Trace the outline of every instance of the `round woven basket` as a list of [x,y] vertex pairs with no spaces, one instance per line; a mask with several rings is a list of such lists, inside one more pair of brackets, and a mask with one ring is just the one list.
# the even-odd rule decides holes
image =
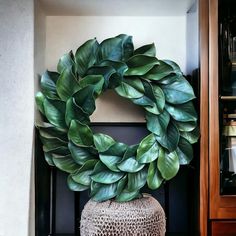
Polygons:
[[111,200],[100,203],[90,200],[88,202],[85,206],[82,212],[81,221],[81,225],[80,232],[82,236],[124,236],[164,236],[166,229],[165,214],[163,209],[157,200],[152,197],[148,195],[144,195],[144,197],[139,199],[128,202],[120,203]]

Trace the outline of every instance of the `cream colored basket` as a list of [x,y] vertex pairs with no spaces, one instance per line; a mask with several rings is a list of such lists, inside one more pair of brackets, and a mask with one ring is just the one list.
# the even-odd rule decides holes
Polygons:
[[128,202],[120,203],[113,201],[107,201],[100,203],[90,200],[88,202],[85,206],[82,212],[81,221],[81,226],[80,230],[81,236],[149,236],[164,236],[166,229],[165,214],[163,209],[157,200],[152,197],[148,195],[143,196],[145,197],[139,199]]

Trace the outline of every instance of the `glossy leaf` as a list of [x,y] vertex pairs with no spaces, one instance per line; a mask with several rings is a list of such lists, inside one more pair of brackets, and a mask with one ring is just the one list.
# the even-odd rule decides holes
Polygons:
[[158,169],[157,168],[157,162],[155,161],[156,162],[151,162],[148,169],[147,182],[149,188],[153,190],[154,190],[158,188],[159,188],[163,181],[163,179]]
[[172,73],[159,80],[156,82],[159,84],[167,85],[168,84],[173,83],[177,81],[181,78],[182,78],[182,73],[181,75]]
[[147,128],[149,131],[159,136],[163,136],[165,133],[170,120],[170,116],[169,113],[164,110],[161,114],[157,115],[152,114],[154,113],[146,112]]
[[134,48],[132,40],[132,36],[127,35],[123,34],[121,34],[117,36],[116,37],[121,39],[122,41],[122,60],[126,60],[133,55]]
[[180,132],[180,135],[184,138],[186,139],[192,144],[196,143],[198,141],[200,134],[199,127],[196,127],[195,129],[190,132]]
[[61,146],[50,151],[46,150],[48,149],[44,147],[46,146],[43,146],[43,150],[44,152],[48,152],[49,154],[53,155],[53,154],[61,156],[66,156],[70,154],[70,152],[67,146]]
[[102,162],[98,162],[96,165],[92,174],[91,177],[92,180],[98,183],[107,184],[111,184],[116,182],[120,180],[124,175],[124,173],[122,172],[114,172],[108,169]]
[[67,146],[67,142],[62,140],[59,138],[46,138],[42,136],[40,136],[40,138],[44,146],[44,151],[48,152],[56,149],[63,146]]
[[97,133],[93,135],[94,142],[95,146],[99,153],[100,152],[104,152],[108,150],[114,143],[115,145],[115,143],[114,139],[107,135],[101,133]]
[[163,60],[163,62],[164,62],[172,67],[175,73],[181,75],[182,75],[181,69],[180,69],[179,65],[176,65],[178,64],[173,61],[169,60]]
[[41,79],[40,84],[42,92],[44,93],[46,97],[53,99],[58,99],[58,95],[56,89],[56,84],[59,77],[59,74],[57,72],[53,72],[47,71],[42,75]]
[[[41,136],[45,138],[59,138],[59,139],[67,142],[68,140],[67,136],[67,132],[63,129],[62,129],[55,127],[52,125],[48,123],[45,127],[41,126],[38,126],[39,131],[40,135]],[[45,122],[44,124],[46,124]]]
[[170,122],[165,133],[164,132],[163,136],[156,136],[156,139],[161,146],[167,149],[168,149],[169,152],[174,152],[172,151],[176,150],[179,140],[180,134],[179,136],[179,132],[175,125],[172,123],[174,122]]
[[172,117],[174,119],[178,121],[184,122],[188,122],[191,121],[196,122],[197,120],[197,115],[194,107],[192,101],[176,106],[167,104],[166,103],[165,107],[168,112]]
[[70,151],[71,155],[75,162],[81,165],[82,165],[87,161],[92,159],[96,159],[97,157],[86,148],[84,147],[80,147],[76,145],[71,142],[69,142],[68,145],[68,147]]
[[110,80],[111,76],[115,73],[116,73],[116,71],[113,67],[109,66],[92,66],[94,67],[90,67],[86,73],[88,75],[102,75],[104,79],[104,88],[106,89],[108,87]]
[[127,175],[125,175],[118,181],[117,188],[117,195],[119,195],[125,188],[127,184],[128,179]]
[[140,171],[145,165],[144,164],[140,164],[136,159],[138,145],[133,145],[135,146],[129,146],[125,153],[123,158],[119,164],[117,165],[118,169],[124,172],[133,173]]
[[44,100],[46,99],[43,93],[41,92],[37,92],[35,97],[35,101],[38,109],[42,114],[45,114],[44,105]]
[[139,197],[140,195],[139,190],[134,191],[130,191],[127,189],[126,189],[123,191],[118,195],[117,196],[115,200],[118,202],[127,202],[135,199]]
[[83,124],[78,121],[74,120],[72,120],[70,124],[70,127],[68,133],[68,138],[75,144],[81,147],[88,147],[93,145],[93,134],[91,130],[88,126]]
[[44,155],[45,159],[48,164],[48,165],[53,166],[55,166],[52,158],[52,154],[45,152]]
[[154,135],[152,134],[150,134],[143,139],[139,145],[138,149],[137,150],[137,161],[140,163],[149,163],[157,159],[158,155],[159,146],[156,140]]
[[69,175],[67,179],[67,183],[70,190],[75,191],[83,191],[88,189],[90,187],[88,186],[82,185],[78,183],[73,180],[71,175]]
[[79,82],[81,88],[83,88],[89,85],[93,85],[94,90],[94,94],[97,96],[99,96],[101,94],[104,83],[104,79],[102,75],[88,75],[86,76],[82,79],[80,80],[80,84]]
[[189,132],[194,130],[197,126],[197,121],[182,122],[180,121],[174,121],[174,123],[179,130],[180,131],[185,132]]
[[98,65],[103,66],[108,66],[113,68],[116,72],[118,74],[122,76],[123,76],[124,72],[127,71],[128,67],[127,66],[124,62],[119,61],[105,60],[104,60]]
[[65,121],[65,110],[66,106],[65,102],[58,100],[51,100],[45,99],[43,104],[46,118],[47,118],[50,123],[57,127],[62,128],[67,128]]
[[125,152],[127,147],[125,144],[121,143],[115,143],[106,151],[99,154],[99,157],[102,162],[111,170],[115,172],[119,172],[121,171],[117,168],[117,164],[121,161],[123,156]]
[[93,85],[89,85],[85,87],[80,89],[78,92],[73,95],[74,98],[77,105],[82,108],[82,110],[90,116],[94,111],[96,109],[95,104],[95,100],[94,96],[95,90],[95,86]]
[[180,165],[186,165],[190,163],[193,158],[193,151],[192,146],[186,139],[181,137],[179,141],[178,147],[176,151],[178,155],[179,159]]
[[68,173],[72,173],[76,171],[76,170],[80,168],[80,165],[79,165],[75,162],[71,156],[71,155],[62,156],[60,155],[52,154],[52,158],[53,162],[57,168]]
[[145,78],[149,80],[156,80],[156,81],[160,80],[169,75],[173,73],[174,73],[174,71],[172,67],[163,61],[161,60],[160,59],[151,70],[147,71],[148,72],[144,75],[144,79]]
[[161,174],[164,179],[169,180],[174,177],[177,173],[179,169],[179,165],[180,165],[178,156],[176,152],[166,153],[165,151],[164,155],[159,155],[158,162],[158,168]]
[[74,98],[72,97],[66,101],[66,107],[65,120],[68,127],[70,126],[70,122],[73,120],[78,120],[80,123],[85,124],[89,124],[90,122],[89,115],[84,112],[76,103]]
[[92,174],[94,167],[98,161],[93,159],[94,160],[89,160],[85,162],[83,166],[74,173],[71,176],[74,181],[80,184],[87,186],[89,186],[91,181],[90,175]]
[[104,40],[100,45],[98,55],[98,57],[100,61],[105,60],[112,60],[117,61],[121,60],[122,54],[122,40],[119,38],[111,38]]
[[123,82],[121,82],[121,85],[115,88],[115,91],[121,96],[127,98],[139,98],[143,96],[144,94],[144,87],[140,79],[138,78],[131,78],[133,79],[124,78]]
[[95,64],[97,59],[97,53],[99,45],[96,39],[92,39],[85,42],[85,43],[78,48],[75,54],[75,59],[77,71],[80,76],[83,77],[88,68]]
[[148,169],[144,168],[138,172],[134,173],[128,173],[128,184],[127,189],[132,192],[134,191],[138,191],[140,189],[145,185],[147,176],[147,170]]
[[132,76],[134,75],[141,76],[145,74],[150,70],[154,67],[152,66],[159,64],[158,59],[154,57],[143,55],[135,55],[129,59],[126,63],[129,68],[125,73],[126,76]]
[[80,89],[80,87],[72,71],[71,67],[66,67],[68,68],[65,68],[59,77],[56,84],[57,93],[58,93],[60,97],[63,101],[67,101],[70,97]]
[[180,104],[185,103],[195,98],[194,92],[191,86],[187,80],[183,77],[182,78],[172,83],[165,85],[161,86],[162,89],[165,95],[165,97],[166,101],[172,104]]
[[60,74],[67,68],[71,68],[74,64],[74,56],[71,50],[70,52],[63,55],[60,59],[57,66],[57,70]]
[[140,47],[138,48],[134,51],[134,55],[142,54],[143,55],[151,56],[155,57],[156,55],[156,49],[154,43],[150,44],[148,44]]
[[96,189],[97,191],[92,195],[92,199],[95,201],[100,202],[105,201],[109,199],[114,198],[116,196],[117,188],[117,183],[113,183],[115,184],[108,184],[110,185],[104,184],[100,184],[98,188]]

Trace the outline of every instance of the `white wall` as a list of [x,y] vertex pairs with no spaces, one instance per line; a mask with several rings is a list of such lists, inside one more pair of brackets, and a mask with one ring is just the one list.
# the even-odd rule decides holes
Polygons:
[[[99,42],[109,37],[113,37],[122,33],[132,35],[135,47],[137,47],[154,42],[157,49],[157,57],[160,59],[168,59],[176,61],[180,66],[184,73],[186,73],[186,15],[180,16],[164,16],[148,17],[144,16],[140,17],[118,16],[113,17],[105,16],[47,16],[46,25],[46,55],[45,53],[46,67],[50,70],[56,70],[56,66],[59,59],[63,54],[72,50],[75,52],[78,47],[88,39],[96,37]],[[92,121],[99,122],[144,122],[144,114],[143,109],[126,100],[107,92],[96,101],[97,108],[91,118]]]
[[33,9],[33,0],[0,0],[0,20],[1,24],[0,31],[0,117],[0,210],[0,236],[27,236],[28,232],[30,185],[30,180],[32,156],[33,127],[34,121],[34,97],[33,64],[33,30],[34,26]]

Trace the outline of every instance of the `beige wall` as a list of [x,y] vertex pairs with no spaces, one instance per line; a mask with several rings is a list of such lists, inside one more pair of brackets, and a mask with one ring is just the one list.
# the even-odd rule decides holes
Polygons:
[[0,73],[0,155],[0,236],[28,236],[28,230],[29,211],[30,193],[30,179],[32,159],[33,124],[34,124],[34,106],[33,53],[33,38],[34,34],[33,30],[34,26],[33,9],[33,0],[23,0],[19,1],[13,0],[0,0]]

